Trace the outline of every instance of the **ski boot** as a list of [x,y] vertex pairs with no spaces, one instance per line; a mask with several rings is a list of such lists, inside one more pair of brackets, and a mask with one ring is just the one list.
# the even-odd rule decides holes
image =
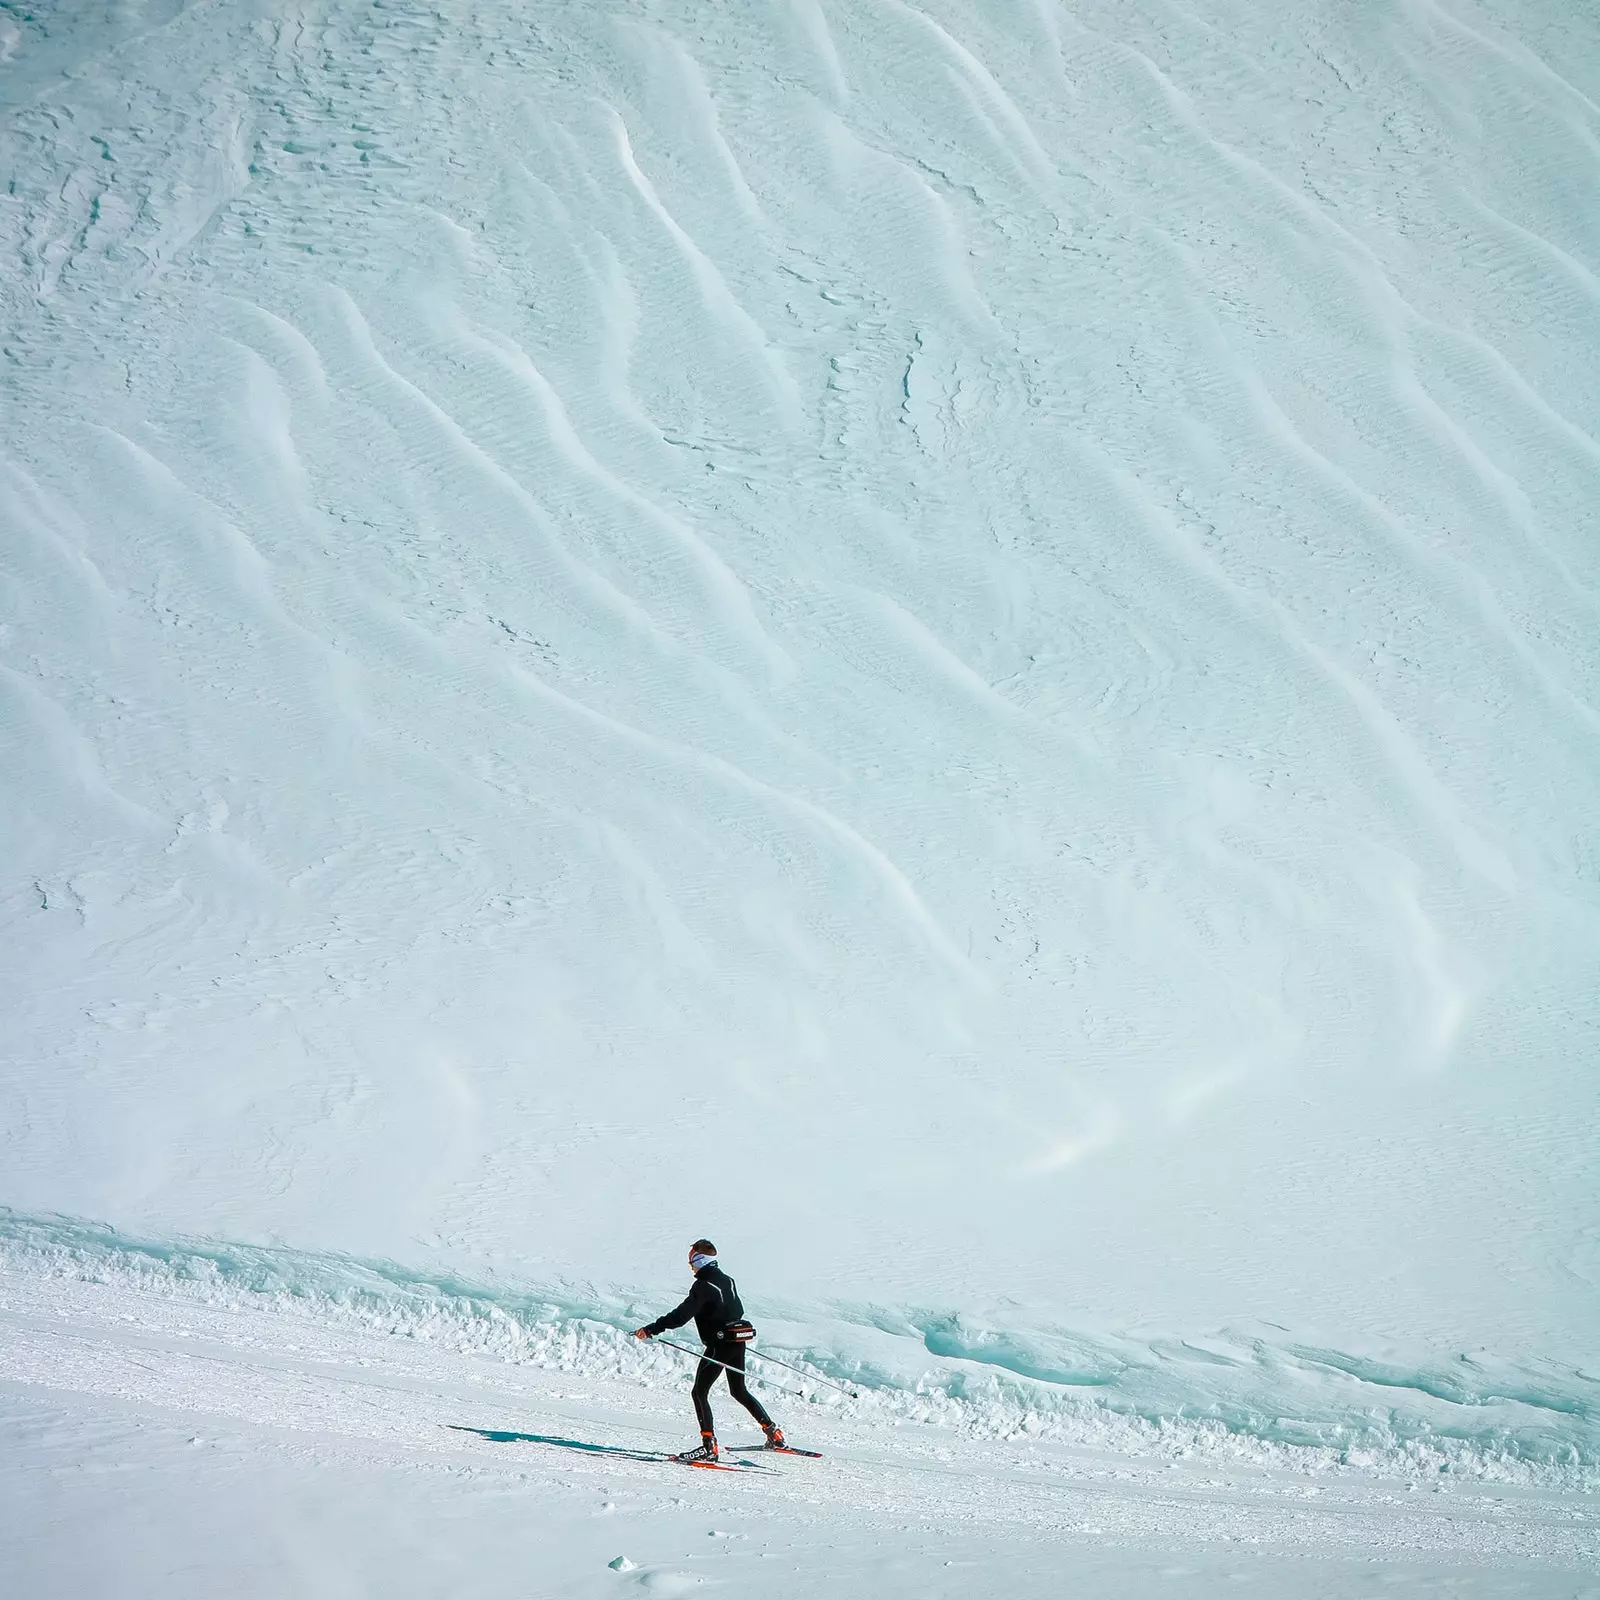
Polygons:
[[769,1422],[762,1425],[765,1436],[766,1447],[770,1449],[782,1449],[786,1447],[785,1438],[781,1430],[776,1424]]
[[701,1445],[695,1449],[677,1454],[674,1459],[682,1463],[716,1462],[719,1454],[718,1447],[714,1434],[703,1432]]

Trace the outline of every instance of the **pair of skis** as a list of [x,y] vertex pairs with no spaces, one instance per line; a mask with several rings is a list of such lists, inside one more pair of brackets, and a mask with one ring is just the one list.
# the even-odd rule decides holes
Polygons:
[[[726,1461],[690,1461],[671,1453],[604,1444],[554,1435],[453,1424],[446,1424],[450,1430],[473,1434],[492,1443],[528,1443],[563,1449],[588,1456],[656,1463],[665,1462],[713,1470],[767,1472],[774,1470],[754,1460]],[[762,1444],[728,1446],[728,1453],[739,1456],[756,1456],[764,1454],[782,1454],[821,1459],[821,1453],[788,1446],[774,1447]]]
[[[727,1453],[743,1456],[778,1454],[815,1459],[822,1459],[821,1453],[785,1445],[775,1446],[764,1444],[741,1446],[735,1445],[724,1447]],[[768,1470],[755,1461],[692,1460],[683,1455],[673,1455],[666,1458],[681,1465],[713,1470],[735,1471]]]

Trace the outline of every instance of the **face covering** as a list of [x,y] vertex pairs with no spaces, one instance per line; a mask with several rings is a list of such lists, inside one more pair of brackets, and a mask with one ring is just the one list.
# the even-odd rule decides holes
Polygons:
[[700,1253],[695,1253],[690,1256],[689,1260],[692,1271],[697,1272],[706,1266],[715,1262],[716,1256]]

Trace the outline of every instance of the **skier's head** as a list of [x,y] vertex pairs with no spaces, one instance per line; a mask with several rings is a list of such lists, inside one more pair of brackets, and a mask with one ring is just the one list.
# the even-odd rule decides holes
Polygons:
[[697,1272],[703,1267],[714,1261],[717,1255],[716,1247],[709,1240],[702,1238],[695,1241],[689,1248],[689,1263],[691,1270]]

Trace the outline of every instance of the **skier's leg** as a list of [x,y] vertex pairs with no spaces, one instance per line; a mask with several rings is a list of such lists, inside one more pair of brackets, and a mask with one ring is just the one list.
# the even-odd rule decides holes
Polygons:
[[692,1392],[694,1406],[702,1436],[711,1436],[714,1432],[713,1418],[708,1393],[723,1369],[713,1361],[702,1358],[699,1363]]
[[731,1396],[744,1406],[764,1430],[772,1426],[771,1418],[759,1401],[748,1390],[744,1374],[746,1347],[741,1343],[732,1342],[719,1348],[716,1355],[729,1364],[728,1385]]

